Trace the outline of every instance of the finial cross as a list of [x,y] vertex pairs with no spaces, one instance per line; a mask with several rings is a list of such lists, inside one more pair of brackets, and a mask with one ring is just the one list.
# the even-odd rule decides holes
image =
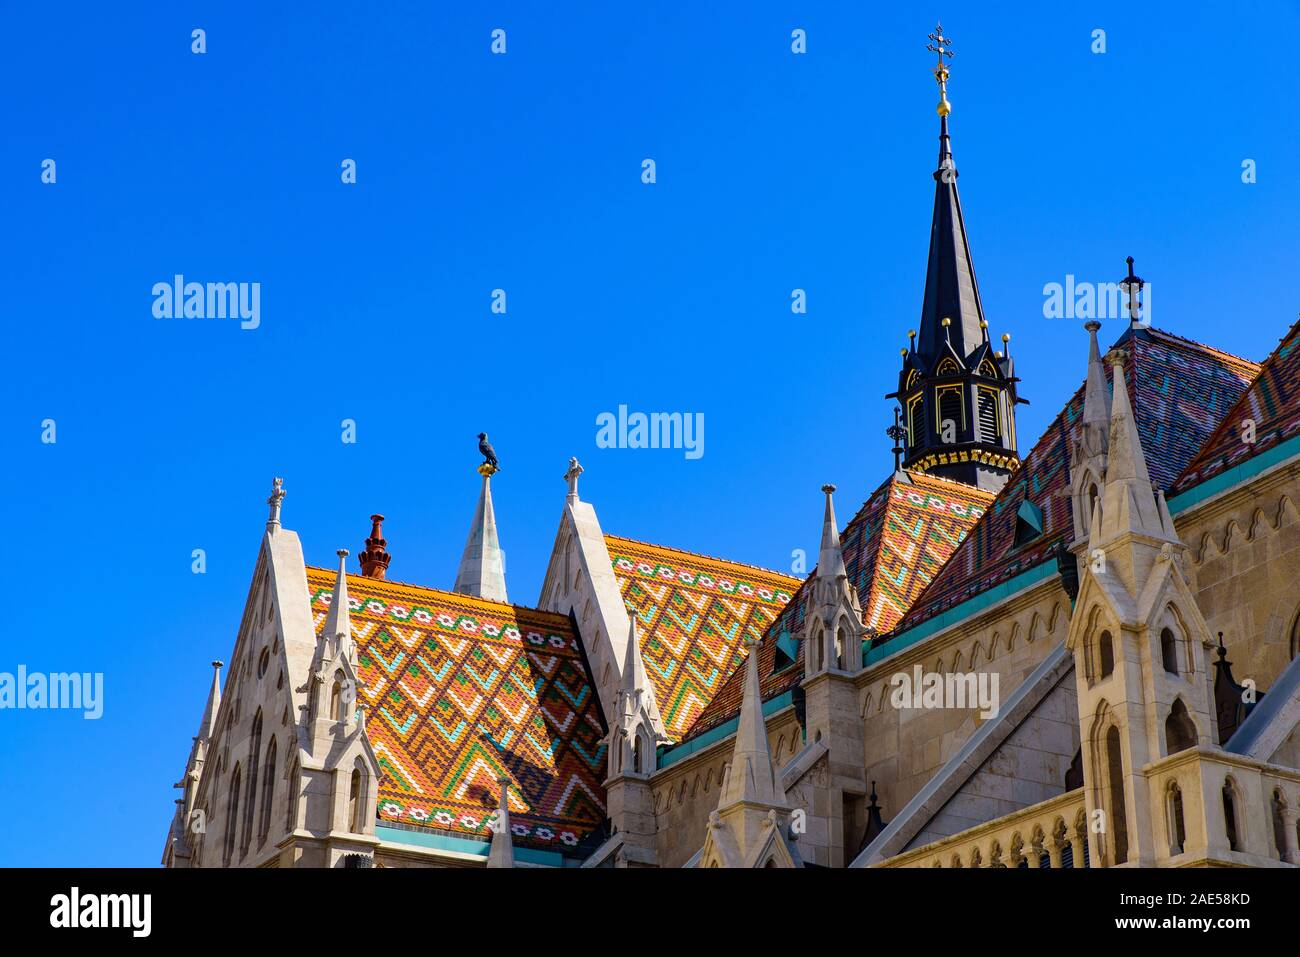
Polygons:
[[941,23],[936,25],[936,30],[927,37],[932,42],[927,45],[927,50],[937,55],[937,65],[938,69],[944,69],[944,57],[952,58],[953,54],[950,48],[951,38],[945,37],[942,32]]
[[568,484],[568,497],[575,502],[578,498],[578,478],[584,470],[576,457],[571,457],[568,470],[564,477]]

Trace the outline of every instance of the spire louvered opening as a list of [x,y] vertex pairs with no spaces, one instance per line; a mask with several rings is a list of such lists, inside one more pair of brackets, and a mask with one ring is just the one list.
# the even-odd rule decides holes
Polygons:
[[[939,420],[937,424],[940,436],[946,441],[950,439],[955,440],[957,435],[963,429],[964,421],[962,395],[960,387],[940,388],[938,396]],[[951,421],[951,426],[947,425]]]
[[977,390],[977,397],[978,407],[977,412],[981,439],[987,442],[996,441],[1000,436],[998,408],[998,396],[995,391],[982,387]]

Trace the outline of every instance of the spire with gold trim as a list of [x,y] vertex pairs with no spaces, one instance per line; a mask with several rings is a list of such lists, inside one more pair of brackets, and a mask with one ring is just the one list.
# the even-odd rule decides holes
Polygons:
[[932,72],[939,88],[939,160],[933,176],[936,186],[920,329],[909,332],[909,347],[903,350],[898,391],[886,396],[900,401],[905,437],[902,467],[998,491],[1019,463],[1015,434],[1014,409],[1019,400],[1009,349],[994,351],[983,310],[956,183],[958,175],[951,147],[948,122],[953,107],[948,98],[949,60],[953,55],[950,40],[938,25],[927,47],[938,59]]

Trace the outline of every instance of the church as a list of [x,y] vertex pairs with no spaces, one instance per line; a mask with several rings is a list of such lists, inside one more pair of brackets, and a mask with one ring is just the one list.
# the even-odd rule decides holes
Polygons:
[[[581,463],[570,458],[555,540],[539,596],[510,600],[493,506],[490,446],[458,574],[450,589],[395,581],[379,514],[355,559],[343,548],[332,558],[285,526],[283,482],[276,480],[229,666],[214,660],[211,687],[182,770],[161,860],[165,867],[963,867],[1032,868],[1300,866],[1300,593],[1291,577],[1300,554],[1300,322],[1258,364],[1144,322],[1142,280],[1132,270],[1119,283],[1127,312],[1117,329],[1086,321],[1071,361],[1082,384],[1035,442],[1022,442],[1015,425],[1022,384],[1005,335],[989,332],[968,241],[949,126],[947,37],[931,36],[940,96],[935,196],[921,319],[900,350],[898,381],[880,385],[897,406],[893,470],[878,483],[809,489],[823,515],[817,566],[805,579],[618,535],[580,493]],[[979,686],[982,700],[947,701],[949,691]],[[845,495],[865,503],[841,526]],[[898,693],[910,681],[927,693]]]

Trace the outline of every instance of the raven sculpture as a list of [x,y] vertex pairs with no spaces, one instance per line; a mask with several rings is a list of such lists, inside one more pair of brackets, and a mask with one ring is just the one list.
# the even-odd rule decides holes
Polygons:
[[500,470],[497,457],[492,446],[488,441],[488,437],[486,433],[478,433],[479,442],[478,449],[485,459],[485,464],[490,465],[493,469]]

